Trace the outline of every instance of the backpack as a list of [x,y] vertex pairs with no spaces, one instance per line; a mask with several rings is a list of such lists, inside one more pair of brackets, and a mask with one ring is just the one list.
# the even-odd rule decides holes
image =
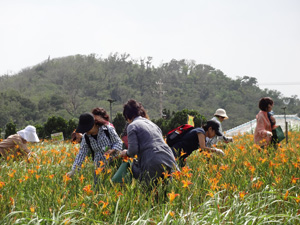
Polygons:
[[[90,148],[93,161],[94,161],[94,151],[91,145],[89,137],[88,138],[87,134],[84,135],[85,139],[85,140],[89,148]],[[109,132],[107,127],[103,127],[104,132],[106,136],[107,136],[111,143],[111,140]]]
[[188,124],[184,124],[168,132],[166,136],[166,140],[167,144],[171,147],[176,143],[181,140],[181,139],[186,133],[194,128],[193,126]]

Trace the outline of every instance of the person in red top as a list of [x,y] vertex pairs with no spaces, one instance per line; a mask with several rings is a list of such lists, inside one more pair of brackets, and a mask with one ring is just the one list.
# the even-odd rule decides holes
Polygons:
[[260,111],[256,116],[257,123],[254,134],[254,142],[258,145],[264,148],[270,146],[272,137],[272,129],[276,128],[274,123],[273,123],[268,115],[272,110],[274,104],[273,100],[269,97],[265,97],[261,99],[260,98],[259,105]]

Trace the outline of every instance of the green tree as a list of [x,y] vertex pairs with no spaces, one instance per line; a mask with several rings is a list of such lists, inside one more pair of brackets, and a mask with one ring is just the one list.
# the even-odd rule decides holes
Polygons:
[[17,132],[16,128],[16,124],[14,122],[10,122],[6,124],[5,131],[5,138],[6,138],[11,135],[14,134],[18,133]]
[[168,122],[168,129],[171,130],[183,124],[186,124],[187,122],[188,115],[194,116],[194,121],[195,127],[201,127],[206,120],[206,118],[199,113],[199,112],[195,110],[191,110],[185,109],[181,111],[175,113]]
[[122,131],[123,132],[126,122],[125,118],[124,118],[122,113],[117,113],[113,121],[113,124],[115,128],[117,133],[119,134],[117,135],[121,135]]
[[71,134],[67,134],[67,129],[68,125],[65,119],[59,116],[50,116],[47,121],[44,125],[44,129],[46,138],[50,138],[52,133],[63,132],[64,137],[66,137]]
[[77,128],[78,122],[74,119],[70,119],[67,124],[67,128],[65,133],[66,133],[65,139],[66,138],[70,138],[73,131]]
[[44,126],[40,124],[37,124],[35,125],[37,134],[40,139],[45,139],[46,137]]

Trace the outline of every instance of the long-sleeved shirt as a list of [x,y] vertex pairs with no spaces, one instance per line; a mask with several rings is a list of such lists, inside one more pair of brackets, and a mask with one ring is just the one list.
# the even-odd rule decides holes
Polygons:
[[257,123],[254,134],[254,142],[259,145],[262,146],[270,145],[269,144],[271,140],[271,137],[267,136],[267,131],[273,132],[272,131],[273,127],[274,129],[274,125],[272,126],[269,118],[268,117],[268,113],[264,111],[260,111],[256,116]]
[[[136,174],[133,167],[133,173],[134,177],[138,177],[147,181],[155,177],[160,177],[162,173],[166,170],[172,171],[178,168],[173,154],[171,149],[165,142],[162,135],[160,128],[155,124],[149,120],[145,118],[139,116],[134,119],[132,123],[129,124],[127,129],[128,137],[128,149],[127,154],[132,157],[136,155],[138,156],[139,171],[136,172],[140,174]],[[149,174],[149,176],[145,176],[145,172]]]
[[12,154],[13,155],[16,157],[17,156],[20,154],[22,155],[26,155],[27,156],[30,152],[31,151],[27,148],[27,144],[23,143],[22,137],[18,134],[13,134],[15,135],[10,135],[8,138],[3,140],[0,144],[0,154],[4,157],[6,157]]
[[[91,146],[94,152],[94,162],[97,167],[99,167],[101,160],[104,164],[107,161],[104,155],[106,148],[113,149],[120,151],[122,150],[122,140],[121,140],[113,127],[109,125],[105,126],[103,126],[99,127],[99,130],[97,136],[97,140],[90,135],[88,135],[88,137],[90,141]],[[79,152],[77,155],[72,167],[72,171],[76,169],[80,170],[82,162],[83,162],[89,150],[89,147],[84,137],[82,139]],[[105,127],[107,127],[109,135],[109,137],[108,138],[104,131]]]

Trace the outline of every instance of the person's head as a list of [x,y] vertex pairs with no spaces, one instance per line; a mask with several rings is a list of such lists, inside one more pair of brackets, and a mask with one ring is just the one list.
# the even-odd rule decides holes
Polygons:
[[214,116],[218,117],[221,122],[224,120],[229,118],[227,115],[225,110],[221,108],[220,108],[218,109],[217,109],[214,115]]
[[128,120],[132,121],[135,118],[139,116],[149,119],[148,115],[147,115],[146,111],[140,102],[135,101],[137,100],[130,99],[125,105],[124,103],[123,110],[123,114],[124,118],[128,121]]
[[217,135],[218,136],[224,136],[220,133],[219,128],[219,124],[216,122],[212,120],[208,120],[210,121],[207,121],[205,125],[204,124],[203,128],[206,133],[206,136],[210,138],[211,138]]
[[259,106],[260,110],[267,112],[271,112],[273,107],[274,102],[273,101],[270,97],[264,97],[262,98],[261,98],[259,102]]
[[105,109],[99,107],[92,109],[92,114],[93,114],[95,119],[95,123],[101,126],[102,125],[106,125],[109,121],[110,118]]
[[76,133],[84,133],[93,134],[98,131],[98,125],[96,124],[95,123],[94,115],[91,113],[87,112],[80,115],[79,119],[79,123],[76,129]]
[[18,134],[27,142],[39,142],[39,139],[36,133],[36,128],[33,126],[29,125],[25,127],[25,129],[18,131],[17,134]]

